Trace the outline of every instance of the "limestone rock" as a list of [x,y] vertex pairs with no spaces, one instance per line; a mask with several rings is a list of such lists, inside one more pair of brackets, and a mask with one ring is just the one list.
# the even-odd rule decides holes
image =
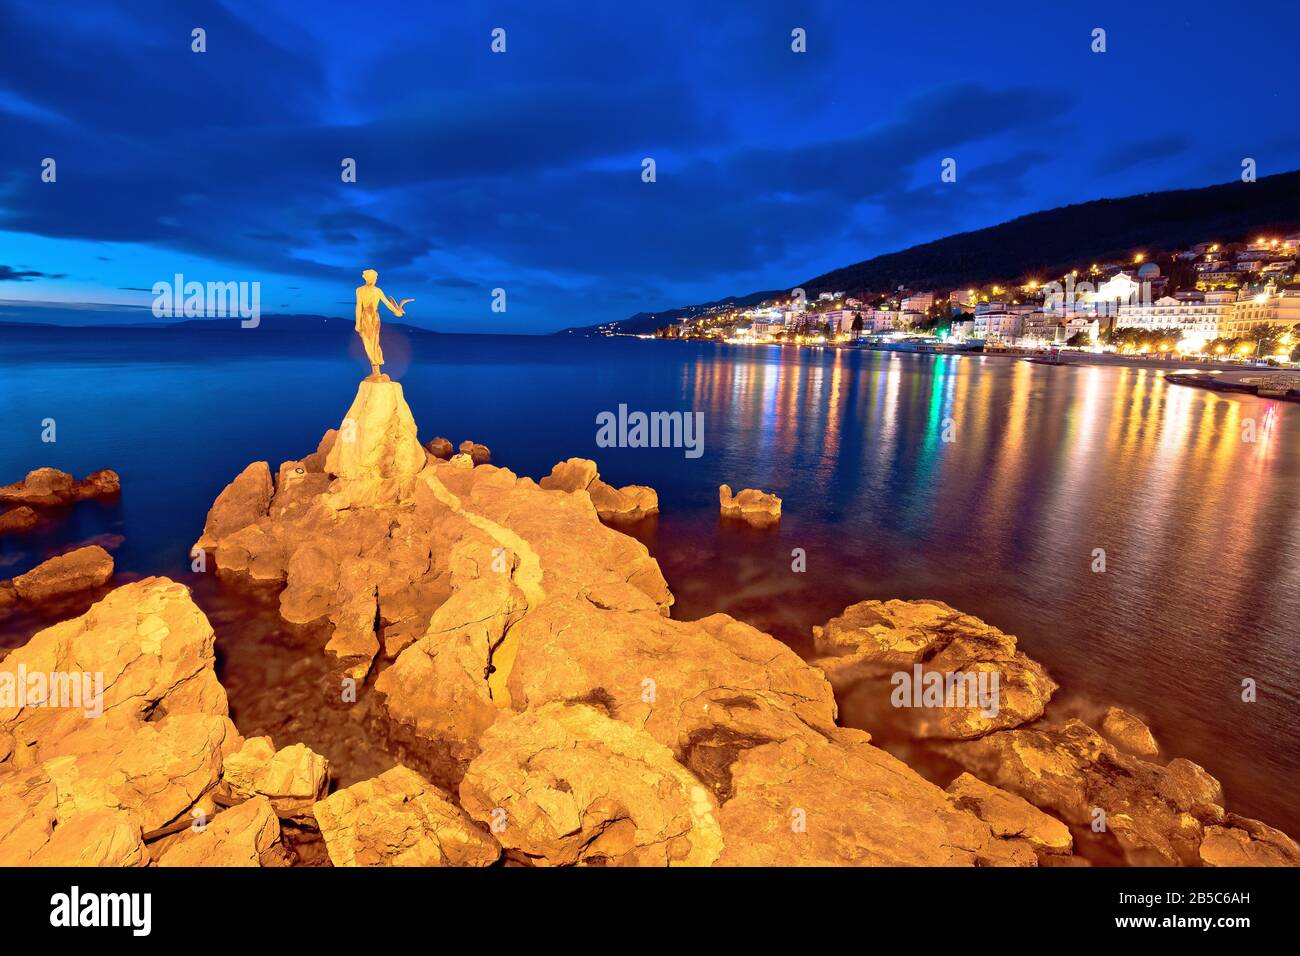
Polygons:
[[1226,814],[1225,825],[1211,825],[1206,827],[1205,836],[1199,848],[1200,862],[1207,866],[1225,867],[1256,866],[1300,866],[1300,846],[1288,836],[1280,831],[1259,822]]
[[114,565],[112,557],[103,548],[96,545],[78,549],[45,561],[30,571],[13,579],[13,586],[18,597],[26,603],[37,604],[85,591],[90,591],[103,585],[112,577]]
[[21,505],[7,510],[0,514],[0,535],[21,533],[32,530],[40,523],[41,519],[39,514],[29,506]]
[[313,811],[334,866],[487,866],[499,859],[500,847],[488,833],[483,831],[441,790],[400,764],[375,778],[339,791],[316,803]]
[[490,449],[486,446],[469,440],[461,441],[458,451],[462,454],[469,455],[474,465],[476,466],[490,463],[491,457]]
[[1128,753],[1141,757],[1156,757],[1160,749],[1147,725],[1131,714],[1117,707],[1110,706],[1104,715],[1100,729],[1102,735],[1114,745]]
[[71,475],[54,468],[45,467],[32,470],[22,481],[0,487],[0,503],[22,504],[44,507],[58,506],[90,498],[111,496],[120,492],[120,478],[114,471],[105,469],[94,472],[81,481],[75,481]]
[[328,454],[324,470],[338,479],[335,503],[337,507],[391,505],[404,500],[410,493],[414,477],[426,466],[426,454],[418,439],[417,428],[399,383],[362,381],[353,402],[338,430],[338,436]]
[[328,456],[338,436],[338,430],[330,428],[326,431],[315,452],[305,457],[302,462],[308,473],[323,473]]
[[115,471],[108,469],[102,469],[91,473],[77,485],[77,489],[79,496],[84,498],[95,497],[110,497],[120,493],[121,487],[120,477]]
[[[1039,725],[989,734],[981,739],[946,745],[944,752],[980,778],[1017,795],[1072,826],[1079,853],[1086,848],[1093,857],[1108,855],[1129,865],[1193,865],[1198,862],[1206,823],[1219,824],[1224,818],[1222,789],[1216,780],[1196,764],[1180,758],[1163,767],[1120,752],[1086,724],[1073,719],[1058,725]],[[1098,834],[1091,829],[1098,810],[1105,813],[1106,830]]]
[[630,485],[618,489],[598,480],[588,491],[600,517],[604,520],[637,520],[659,512],[657,494],[653,489],[646,486]]
[[[829,677],[845,710],[853,714],[855,723],[883,730],[888,727],[912,738],[971,739],[995,730],[1018,726],[1040,717],[1057,686],[1042,666],[1017,650],[1015,638],[970,615],[962,614],[940,601],[860,601],[823,626],[813,628],[814,645],[820,657],[814,661]],[[940,706],[912,706],[916,701],[929,705],[928,699],[914,695],[931,680],[944,682]]]
[[587,491],[601,520],[623,519],[636,520],[658,512],[657,492],[646,486],[632,485],[616,488],[601,480],[595,462],[588,459],[571,458],[555,465],[550,474],[540,480],[539,485],[546,490],[559,490],[571,493]]
[[[830,688],[818,671],[781,643],[752,627],[720,613],[694,622],[679,622],[654,614],[604,609],[586,600],[555,601],[526,616],[517,626],[518,648],[508,688],[513,705],[523,708],[573,700],[595,700],[607,714],[650,733],[656,740],[677,751],[708,739],[731,708],[750,714],[752,722],[766,708],[788,713],[797,724],[827,732],[834,730],[836,709]],[[765,733],[777,738],[786,734],[767,723]]]
[[1060,821],[1042,812],[1020,797],[989,785],[968,773],[963,773],[946,788],[955,806],[968,811],[990,825],[994,835],[1004,840],[1023,840],[1038,854],[1065,854],[1071,851],[1073,843],[1069,828]]
[[[163,578],[151,578],[117,588],[81,616],[42,631],[0,663],[0,821],[0,865],[133,865],[145,862],[144,842],[154,833],[180,819],[218,784],[222,763],[243,742],[227,715],[226,697],[213,672],[213,633],[184,586]],[[31,675],[65,674],[59,682],[47,682],[38,705],[31,692]],[[27,677],[28,697],[24,704],[13,696],[21,675]]]
[[723,849],[716,804],[706,788],[675,760],[667,748],[642,731],[608,717],[588,705],[554,704],[502,719],[483,735],[483,752],[475,759],[460,786],[461,804],[480,822],[500,821],[496,835],[507,848],[536,863],[547,865],[710,865]]
[[74,498],[75,481],[72,475],[53,468],[43,467],[29,472],[22,481],[0,487],[0,503],[20,503],[44,506],[62,504]]
[[205,549],[213,548],[222,538],[254,522],[269,511],[273,488],[268,462],[261,461],[250,464],[220,493],[207,517],[203,533],[196,546]]
[[428,453],[441,460],[449,460],[455,452],[454,446],[446,437],[436,437],[428,442],[424,446]]
[[719,487],[720,510],[723,515],[740,518],[750,523],[762,526],[774,523],[779,520],[781,513],[782,499],[776,495],[753,489],[744,489],[734,496],[731,487],[726,483]]
[[186,829],[174,837],[167,838],[155,852],[158,866],[167,867],[185,866],[236,867],[271,867],[289,865],[288,855],[282,843],[279,820],[269,800],[259,796],[216,814],[200,829]]
[[726,845],[718,863],[741,866],[911,866],[1036,865],[1035,855],[1027,845],[995,838],[988,825],[950,803],[946,794],[890,754],[870,744],[867,733],[842,728],[826,735],[806,733],[740,750],[729,769],[733,795],[721,804],[720,817]]
[[277,816],[298,821],[310,821],[312,805],[324,796],[329,780],[328,761],[300,742],[276,751],[269,736],[245,739],[241,749],[225,757],[221,776],[233,797],[244,800],[260,797],[268,798]]
[[540,487],[549,490],[558,490],[571,493],[587,489],[599,476],[596,463],[590,459],[570,458],[565,461],[556,464],[548,475],[539,480]]

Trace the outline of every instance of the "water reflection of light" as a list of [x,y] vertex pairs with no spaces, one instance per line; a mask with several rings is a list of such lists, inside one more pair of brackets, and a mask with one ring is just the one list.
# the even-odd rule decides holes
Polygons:
[[981,495],[982,513],[986,524],[1011,523],[1017,510],[1018,498],[1017,486],[1027,477],[1024,470],[1023,445],[1032,387],[1031,379],[1036,370],[1049,372],[1053,370],[1039,369],[1024,362],[1015,362],[1012,371],[1009,387],[1011,398],[1001,439],[991,452],[993,460]]

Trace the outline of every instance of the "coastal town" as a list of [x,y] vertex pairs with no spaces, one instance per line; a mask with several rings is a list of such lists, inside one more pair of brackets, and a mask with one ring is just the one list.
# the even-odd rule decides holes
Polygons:
[[743,307],[716,306],[657,330],[656,337],[763,344],[850,345],[909,351],[1069,351],[1290,367],[1300,362],[1300,231],[1278,236],[1261,235],[1235,244],[1207,241],[1172,251],[1135,250],[1123,260],[1081,263],[1059,276],[1027,276],[1014,284],[989,283],[958,289],[835,290],[809,294],[798,288],[783,297]]

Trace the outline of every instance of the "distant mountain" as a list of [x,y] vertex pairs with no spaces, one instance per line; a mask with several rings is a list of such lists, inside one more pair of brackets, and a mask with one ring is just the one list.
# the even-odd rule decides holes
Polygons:
[[[43,304],[0,303],[0,328],[91,328],[103,330],[147,330],[156,331],[170,329],[219,332],[243,328],[240,317],[176,319],[153,319],[146,308],[134,308],[82,306],[65,308]],[[256,328],[274,333],[354,335],[354,319],[309,314],[262,314]],[[382,321],[383,329],[398,329],[413,335],[440,335],[444,333],[395,321]]]
[[627,334],[644,334],[694,315],[719,307],[749,306],[780,294],[782,289],[753,293],[743,296],[730,296],[716,301],[659,312],[640,312],[626,319],[593,326],[567,328],[553,334],[560,335],[584,335],[612,331]]
[[565,331],[590,333],[607,328],[625,332],[647,332],[721,303],[752,304],[801,286],[811,298],[824,291],[882,295],[903,286],[916,291],[939,291],[997,282],[1012,284],[1034,276],[1047,280],[1083,263],[1122,259],[1140,248],[1150,255],[1187,247],[1201,241],[1236,242],[1259,233],[1290,232],[1300,228],[1300,170],[1263,178],[1253,183],[1236,182],[1197,189],[1149,193],[1117,199],[1102,199],[1026,215],[1002,224],[937,240],[856,263],[773,292],[763,292],[655,313],[641,313],[608,325]]

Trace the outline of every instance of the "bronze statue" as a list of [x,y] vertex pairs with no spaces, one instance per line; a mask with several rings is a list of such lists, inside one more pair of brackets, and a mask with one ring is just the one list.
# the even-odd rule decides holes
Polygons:
[[362,272],[365,284],[356,289],[356,320],[355,329],[360,336],[367,355],[372,365],[372,372],[367,381],[390,381],[389,376],[379,371],[384,362],[380,341],[380,319],[377,305],[382,301],[395,317],[404,317],[404,306],[414,300],[409,298],[396,302],[376,286],[377,272],[371,268]]

